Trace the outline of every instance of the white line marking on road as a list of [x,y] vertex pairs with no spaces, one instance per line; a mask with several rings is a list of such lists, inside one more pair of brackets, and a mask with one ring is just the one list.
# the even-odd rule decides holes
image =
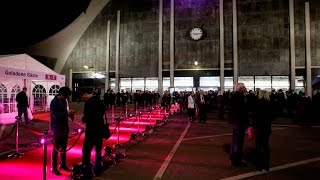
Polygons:
[[154,176],[154,180],[158,180],[161,179],[168,166],[180,145],[183,139],[188,131],[190,127],[191,123],[188,123],[187,127],[185,129],[171,151],[166,158],[160,169],[158,171],[155,177]]
[[[304,127],[300,125],[286,124],[273,124],[273,126],[286,127],[297,127],[304,128]],[[310,126],[310,128],[320,128],[320,126]]]
[[221,134],[217,135],[205,136],[190,138],[186,138],[182,140],[192,140],[199,139],[210,138],[214,137],[227,136],[232,135],[232,133],[227,133],[229,134]]
[[[314,158],[305,160],[292,163],[282,165],[271,168],[270,168],[269,172],[277,171],[279,170],[286,169],[288,168],[297,166],[306,164],[315,162],[320,161],[320,157],[316,157],[318,158]],[[219,180],[237,180],[251,177],[259,175],[268,173],[268,171],[264,171],[262,172],[258,171],[254,171],[254,172],[247,173],[239,175],[226,178]]]
[[[215,137],[228,136],[232,135],[232,133],[228,133],[226,134],[221,134],[215,135],[205,136],[190,138],[186,138],[182,140],[193,140],[198,139],[211,138]],[[277,130],[288,129],[285,127],[281,127],[283,128],[272,128],[272,130]]]

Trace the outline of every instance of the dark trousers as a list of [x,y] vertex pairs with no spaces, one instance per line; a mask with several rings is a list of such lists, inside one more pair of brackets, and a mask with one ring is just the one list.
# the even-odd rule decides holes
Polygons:
[[195,117],[195,108],[188,108],[187,110],[188,118],[190,121],[194,121]]
[[27,107],[28,106],[18,106],[18,117],[21,118],[23,113],[25,121],[25,124],[29,124],[28,114]]
[[99,167],[102,166],[102,152],[101,154],[103,142],[102,137],[98,137],[92,136],[86,134],[83,145],[82,154],[83,154],[82,159],[82,164],[87,165],[85,166],[90,167],[91,165],[91,160],[90,162],[91,156],[91,152],[94,146],[95,148],[96,153],[95,156],[95,167]]
[[[54,137],[54,144],[56,148],[60,148],[57,150],[61,151],[65,151],[67,147],[68,139],[68,135],[64,135],[66,136],[58,136]],[[53,146],[52,153],[52,169],[57,169],[57,160],[58,152]],[[62,153],[60,153],[60,165],[62,166],[66,166],[66,152]]]
[[206,105],[205,104],[201,104],[200,106],[199,104],[199,122],[201,122],[205,123],[206,121]]
[[257,131],[255,142],[256,146],[256,154],[257,152],[256,161],[257,159],[256,165],[257,169],[264,169],[269,170],[269,157],[270,159],[269,143],[270,133],[266,132],[261,132]]
[[242,161],[243,149],[244,139],[245,133],[245,129],[241,128],[238,129],[234,128],[233,128],[233,132],[231,145],[230,150],[230,159],[233,164],[237,164],[241,162]]

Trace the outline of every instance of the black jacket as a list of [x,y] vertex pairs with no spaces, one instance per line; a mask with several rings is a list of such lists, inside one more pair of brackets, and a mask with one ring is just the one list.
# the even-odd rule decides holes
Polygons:
[[257,131],[267,133],[271,133],[271,128],[272,122],[275,118],[275,110],[274,105],[272,101],[265,100],[263,99],[259,99],[256,104],[255,109],[253,115],[253,126],[255,127]]
[[54,134],[56,136],[64,136],[68,135],[69,131],[68,117],[69,115],[67,109],[67,105],[66,100],[61,100],[57,97],[59,96],[55,96],[50,105],[50,129]]
[[18,104],[16,105],[19,107],[23,107],[28,106],[28,98],[25,92],[23,91],[19,92],[16,96],[16,100]]
[[231,96],[230,103],[230,109],[229,120],[233,127],[233,128],[240,129],[245,129],[248,125],[249,121],[248,108],[245,95],[237,91]]
[[89,98],[87,102],[85,102],[84,109],[84,115],[82,119],[83,123],[86,123],[86,135],[98,136],[102,136],[102,134],[104,131],[103,127],[104,128],[105,128],[104,123],[105,107],[102,100],[97,96],[91,96],[93,97]]

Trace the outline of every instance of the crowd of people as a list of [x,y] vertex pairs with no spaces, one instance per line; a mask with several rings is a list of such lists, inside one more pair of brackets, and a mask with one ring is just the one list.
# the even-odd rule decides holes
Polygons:
[[[310,127],[312,123],[312,113],[316,113],[318,107],[320,107],[320,90],[312,98],[303,92],[297,94],[293,91],[284,92],[281,90],[268,92],[264,90],[247,91],[243,83],[238,83],[235,87],[235,91],[228,91],[224,92],[216,91],[211,91],[205,92],[202,90],[195,92],[175,92],[171,94],[166,90],[161,97],[159,93],[147,91],[137,91],[134,93],[130,93],[122,91],[115,94],[112,90],[108,90],[102,97],[101,93],[97,91],[92,92],[88,91],[83,92],[81,96],[83,101],[85,101],[82,122],[86,124],[86,129],[85,138],[82,151],[83,155],[82,160],[83,168],[92,169],[90,158],[91,151],[95,146],[96,154],[94,167],[97,174],[102,171],[101,161],[102,137],[105,111],[110,109],[114,106],[124,106],[128,103],[133,103],[135,108],[148,106],[150,107],[160,102],[161,106],[170,110],[170,104],[179,104],[180,113],[186,113],[188,117],[188,122],[193,123],[198,118],[198,123],[206,123],[207,119],[207,111],[217,111],[218,117],[223,120],[227,118],[232,128],[232,138],[230,150],[230,162],[232,166],[241,167],[247,166],[242,160],[245,133],[248,127],[252,127],[255,131],[255,138],[257,166],[257,170],[269,170],[269,142],[271,131],[271,124],[277,117],[286,115],[290,118],[306,127]],[[61,175],[60,170],[71,171],[66,162],[66,150],[69,130],[68,119],[73,120],[74,112],[68,109],[68,99],[71,94],[71,90],[67,87],[61,87],[59,92],[51,102],[50,107],[50,130],[52,133],[55,146],[52,151],[52,174]],[[19,111],[20,116],[25,111],[23,106]],[[58,169],[58,153],[60,153],[60,164]],[[21,99],[20,104],[23,104],[23,95]]]

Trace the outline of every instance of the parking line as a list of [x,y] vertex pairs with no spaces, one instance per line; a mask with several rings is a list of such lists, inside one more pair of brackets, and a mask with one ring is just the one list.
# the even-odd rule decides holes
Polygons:
[[[186,138],[182,140],[193,140],[198,139],[211,138],[215,137],[228,136],[232,135],[232,133],[228,133],[226,134],[221,134],[215,135],[205,136],[190,138]],[[283,127],[279,128],[272,128],[272,130],[277,130],[288,129],[286,127]]]
[[306,164],[315,162],[320,161],[320,157],[316,157],[318,158],[314,158],[305,160],[292,163],[282,165],[271,168],[270,168],[269,172],[267,171],[259,172],[261,171],[256,171],[239,175],[226,178],[219,180],[236,180],[243,179],[259,175],[264,174],[271,172],[276,171],[293,167]]
[[158,180],[161,179],[168,166],[180,145],[183,139],[188,131],[190,127],[191,123],[188,123],[188,124],[178,140],[171,151],[166,158],[160,169],[158,171],[155,177],[154,176],[154,180]]
[[227,136],[232,135],[232,133],[228,133],[226,134],[213,135],[209,136],[205,136],[190,138],[186,138],[182,140],[191,140],[200,139],[209,138],[216,137]]

